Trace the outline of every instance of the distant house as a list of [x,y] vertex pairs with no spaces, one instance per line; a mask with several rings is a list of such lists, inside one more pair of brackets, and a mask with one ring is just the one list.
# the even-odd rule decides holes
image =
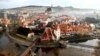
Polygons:
[[18,16],[14,14],[9,14],[7,15],[8,19],[14,19],[14,20],[18,18]]

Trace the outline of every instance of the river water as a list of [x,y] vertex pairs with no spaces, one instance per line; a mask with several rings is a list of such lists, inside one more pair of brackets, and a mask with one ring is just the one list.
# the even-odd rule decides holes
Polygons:
[[3,54],[5,56],[16,56],[17,55],[16,52],[18,51],[15,47],[13,43],[9,41],[9,40],[6,36],[5,34],[1,34],[0,37],[0,54]]
[[[60,50],[60,56],[99,56],[100,54],[100,49],[89,48],[80,46],[69,45],[68,44],[66,49],[64,49]],[[13,42],[11,42],[5,34],[1,34],[0,37],[0,55],[3,54],[5,55],[3,56],[18,56],[18,55],[20,51],[18,48],[16,48]],[[78,43],[78,44],[92,46],[97,46],[95,47],[100,46],[100,40],[98,39],[92,39],[94,40],[89,40],[85,42],[81,43]],[[49,55],[51,54],[47,55],[45,56],[51,56]]]

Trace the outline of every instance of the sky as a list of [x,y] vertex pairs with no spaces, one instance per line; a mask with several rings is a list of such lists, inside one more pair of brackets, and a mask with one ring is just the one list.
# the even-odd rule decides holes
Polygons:
[[100,0],[0,0],[0,9],[3,9],[12,8],[24,6],[33,5],[38,5],[47,6],[51,6],[51,4],[54,6],[61,6],[66,7],[71,6],[77,8],[81,8],[94,9],[100,10],[99,4],[100,6]]

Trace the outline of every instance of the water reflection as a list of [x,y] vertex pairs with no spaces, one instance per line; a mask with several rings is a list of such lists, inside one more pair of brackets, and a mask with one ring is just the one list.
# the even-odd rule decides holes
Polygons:
[[[100,54],[100,49],[98,49],[94,48],[99,46],[100,48],[100,40],[98,39],[91,39],[93,40],[89,40],[85,42],[76,44],[74,45],[68,45],[66,46],[74,48],[84,50],[87,52],[88,51],[92,53],[97,52],[94,54],[98,55],[96,54]],[[99,44],[98,45],[98,43],[99,43]]]
[[[5,34],[0,35],[0,53],[6,52],[4,50],[6,50],[7,54],[9,54],[9,56],[14,56],[14,55],[9,54],[10,51],[11,53],[16,53],[17,52],[18,53],[19,50],[17,51],[15,50],[15,47],[11,44],[12,42],[9,41],[9,39],[5,36]],[[82,52],[81,53],[87,53],[87,50],[89,50],[89,51],[94,52],[95,51],[95,53],[94,53],[96,56],[100,56],[100,49],[96,49],[95,47],[93,50],[92,48],[86,48],[87,47],[75,46],[74,45],[72,46],[70,45],[71,47],[78,48],[78,49],[83,49],[83,50],[86,50],[86,51],[83,51],[81,50]],[[100,47],[100,40],[99,39],[88,40],[89,41],[83,42],[83,43],[78,43],[78,44],[82,44],[82,45],[96,46],[96,47]],[[71,48],[65,50],[65,52],[68,52],[72,50],[72,53],[75,54],[79,55],[79,52],[77,54],[76,51],[80,51],[75,49],[71,49]],[[68,54],[65,54],[65,56],[67,56]],[[86,54],[83,54],[83,55],[86,55]],[[25,49],[24,47],[23,49]],[[70,54],[69,56],[71,56]],[[61,55],[64,56],[64,55]],[[73,51],[73,50],[75,50]],[[92,50],[92,51],[91,50]],[[75,53],[74,52],[75,52]]]
[[78,44],[82,44],[92,46],[98,46],[98,42],[100,41],[99,39],[92,39],[94,40],[89,40],[85,42],[81,43]]
[[90,46],[94,46],[98,48],[94,48],[94,50],[93,55],[98,56],[100,56],[100,40],[98,39],[94,39],[92,40],[88,40],[87,42],[81,43],[79,44],[89,45]]
[[98,47],[97,45],[98,48],[95,48],[95,56],[100,56],[100,40],[98,43]]
[[0,35],[0,54],[2,54],[6,56],[14,56],[17,50],[16,50],[14,46],[9,40],[6,36],[7,35],[4,34]]
[[7,47],[4,45],[8,45],[9,44],[9,40],[6,38],[5,34],[1,34],[0,37],[0,46],[3,47]]
[[2,35],[0,32],[0,38],[2,38],[3,33]]

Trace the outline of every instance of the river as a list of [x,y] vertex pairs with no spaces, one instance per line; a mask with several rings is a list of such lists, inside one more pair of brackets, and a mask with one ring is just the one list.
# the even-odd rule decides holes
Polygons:
[[12,41],[11,43],[8,38],[7,38],[5,34],[1,34],[0,37],[0,54],[3,54],[5,56],[16,56],[17,55],[16,52],[18,52],[18,51],[14,45]]
[[[61,49],[60,52],[60,56],[99,56],[100,54],[100,49],[90,48],[82,46],[84,47],[81,46],[73,45],[68,44],[70,45],[67,45],[67,48],[65,49]],[[13,42],[11,42],[5,34],[1,34],[0,37],[0,55],[3,54],[5,56],[18,56],[19,53],[21,53],[21,50],[20,50],[15,46]],[[93,46],[97,47],[98,45],[100,48],[100,40],[96,39],[92,39],[94,40],[89,40],[85,42],[81,43],[77,43],[80,45],[81,44],[82,45]],[[50,53],[45,56],[52,56]],[[26,49],[22,47],[21,49],[25,50],[23,49]]]

